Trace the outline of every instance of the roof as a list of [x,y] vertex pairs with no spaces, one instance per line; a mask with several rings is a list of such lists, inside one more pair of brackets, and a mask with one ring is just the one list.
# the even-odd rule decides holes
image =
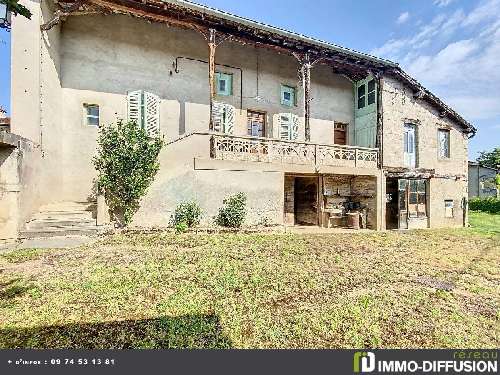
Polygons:
[[489,169],[494,171],[496,172],[500,171],[500,169],[495,168],[488,166],[483,165],[478,162],[474,161],[468,161],[468,164],[473,166],[477,166],[483,168]]
[[441,117],[447,117],[459,124],[465,132],[475,134],[476,129],[459,114],[408,74],[395,62],[334,44],[246,18],[213,8],[184,0],[59,0],[57,4],[65,10],[67,15],[72,14],[65,9],[70,9],[74,12],[80,9],[83,2],[96,10],[130,15],[146,19],[153,22],[161,22],[187,28],[195,25],[199,27],[212,28],[222,33],[231,35],[235,40],[250,41],[256,44],[290,52],[306,52],[332,61],[335,71],[341,74],[349,73],[354,80],[366,77],[367,72],[393,77],[411,87],[416,97],[427,102],[439,110]]

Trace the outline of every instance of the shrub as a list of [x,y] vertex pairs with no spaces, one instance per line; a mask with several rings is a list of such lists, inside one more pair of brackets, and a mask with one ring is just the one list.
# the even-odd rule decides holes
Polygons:
[[158,156],[164,142],[160,139],[148,137],[146,131],[134,122],[124,122],[120,119],[116,125],[103,126],[99,132],[97,154],[93,161],[98,172],[97,185],[97,190],[100,194],[104,194],[106,202],[114,216],[120,226],[124,226],[128,224],[139,207],[140,199],[146,192],[153,180],[159,168]]
[[223,206],[220,208],[215,220],[218,225],[228,227],[235,228],[239,228],[243,223],[245,219],[246,213],[246,201],[247,199],[244,193],[240,192],[227,198],[223,200]]
[[175,225],[175,230],[177,234],[183,233],[187,231],[188,227],[188,225],[184,222],[180,222],[176,224]]
[[500,199],[493,197],[487,197],[479,198],[481,197],[470,198],[469,205],[469,209],[475,211],[480,211],[492,213],[500,213]]
[[200,207],[196,202],[192,201],[193,202],[186,202],[182,203],[177,206],[171,219],[171,223],[175,226],[181,223],[185,223],[187,227],[192,227],[199,224],[200,222],[202,212]]

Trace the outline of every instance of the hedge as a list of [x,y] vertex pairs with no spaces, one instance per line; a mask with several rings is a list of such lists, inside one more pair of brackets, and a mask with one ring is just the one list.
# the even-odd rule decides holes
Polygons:
[[500,199],[493,197],[484,197],[482,198],[476,197],[470,199],[469,204],[469,209],[475,211],[480,211],[492,213],[500,213]]

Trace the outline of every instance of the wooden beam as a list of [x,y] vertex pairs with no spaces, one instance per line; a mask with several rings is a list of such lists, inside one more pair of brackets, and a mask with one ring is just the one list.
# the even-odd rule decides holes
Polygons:
[[311,68],[323,59],[320,57],[316,57],[312,60],[309,52],[303,53],[305,54],[293,53],[293,54],[299,62],[300,66],[299,73],[301,77],[303,90],[303,107],[305,123],[305,140],[309,143],[311,134],[310,129],[310,104],[312,99],[310,94],[311,86]]

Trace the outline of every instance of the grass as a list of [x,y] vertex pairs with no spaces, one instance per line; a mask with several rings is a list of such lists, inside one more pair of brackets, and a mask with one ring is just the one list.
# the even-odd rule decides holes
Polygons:
[[77,348],[348,348],[353,347],[424,348],[497,348],[500,343],[500,245],[496,217],[472,213],[473,228],[461,229],[331,235],[229,234],[208,235],[160,233],[121,234],[104,238],[96,243],[75,249],[46,250],[35,255],[32,251],[10,251],[0,257],[0,348]]
[[493,214],[477,211],[469,211],[469,222],[474,231],[484,234],[500,235],[500,214]]

